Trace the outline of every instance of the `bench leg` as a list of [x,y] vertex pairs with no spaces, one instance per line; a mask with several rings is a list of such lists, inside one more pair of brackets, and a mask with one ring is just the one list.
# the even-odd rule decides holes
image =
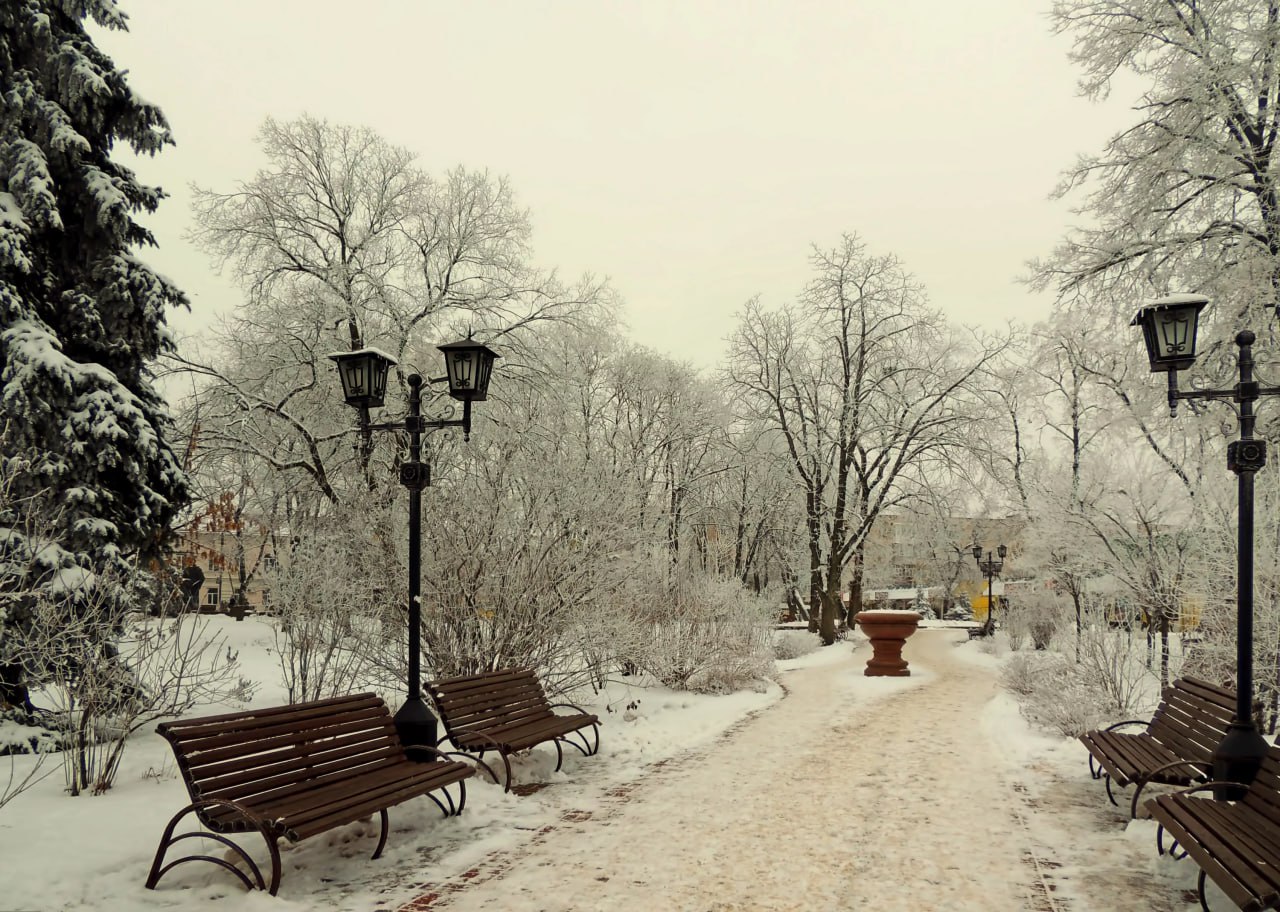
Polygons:
[[[281,865],[277,837],[269,831],[265,823],[259,822],[257,827],[267,844],[271,859],[271,877],[269,885],[265,880],[259,867],[242,847],[224,835],[205,831],[194,831],[175,836],[174,832],[180,820],[193,811],[206,807],[229,805],[241,810],[234,802],[215,799],[207,799],[187,806],[177,813],[170,821],[163,834],[145,884],[147,889],[154,889],[163,875],[177,865],[191,861],[209,861],[234,873],[248,889],[266,889],[274,897],[278,889],[281,873]],[[208,838],[227,846],[242,858],[255,879],[251,881],[248,875],[226,859],[207,855],[188,855],[162,865],[169,848],[176,843],[187,838]]]
[[385,846],[389,829],[389,817],[387,809],[380,809],[380,821],[381,827],[380,834],[377,846],[370,860],[375,860],[380,857]]
[[1107,796],[1113,806],[1120,807],[1113,794],[1110,775],[1108,773],[1104,778]]
[[[588,741],[583,729],[568,733],[563,737],[564,741],[579,750],[583,755],[588,757],[597,754],[599,747],[599,726],[592,724],[593,741]],[[581,740],[581,744],[572,738],[576,735]]]
[[1205,894],[1206,872],[1202,869],[1199,874],[1198,881],[1198,895],[1203,912],[1210,912],[1207,902]]
[[[1166,851],[1163,842],[1163,836],[1166,831],[1163,824],[1159,824],[1157,831],[1157,847],[1159,855],[1165,855]],[[1168,850],[1167,854],[1175,860],[1180,860],[1188,856],[1185,850],[1180,855],[1175,853],[1179,846],[1178,840],[1173,840]]]

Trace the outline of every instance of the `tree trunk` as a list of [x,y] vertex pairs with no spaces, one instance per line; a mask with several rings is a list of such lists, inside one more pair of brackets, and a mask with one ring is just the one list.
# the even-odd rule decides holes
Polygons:
[[1075,647],[1075,663],[1079,664],[1081,660],[1082,618],[1082,609],[1080,593],[1073,588],[1072,595],[1075,611],[1075,630],[1076,634]]
[[830,646],[836,642],[836,620],[838,613],[839,597],[838,582],[837,587],[833,593],[829,588],[822,592],[821,603],[820,636],[824,646]]
[[1162,611],[1160,621],[1161,652],[1160,679],[1162,691],[1169,686],[1169,661],[1170,657],[1169,642],[1169,617],[1167,611]]

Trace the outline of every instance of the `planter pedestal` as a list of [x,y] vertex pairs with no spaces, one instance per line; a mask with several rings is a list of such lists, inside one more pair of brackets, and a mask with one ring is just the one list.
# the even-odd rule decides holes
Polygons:
[[917,628],[922,615],[913,611],[873,610],[857,613],[854,619],[871,642],[873,654],[864,671],[864,676],[910,676],[908,664],[902,657],[902,650],[906,640]]

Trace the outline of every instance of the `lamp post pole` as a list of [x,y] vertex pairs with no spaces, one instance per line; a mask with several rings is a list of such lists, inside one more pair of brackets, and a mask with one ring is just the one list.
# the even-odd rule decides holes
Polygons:
[[[1253,677],[1254,515],[1254,476],[1266,463],[1266,442],[1254,437],[1255,419],[1253,404],[1262,392],[1254,379],[1252,345],[1256,336],[1247,329],[1237,334],[1239,378],[1233,397],[1239,404],[1240,438],[1228,445],[1228,468],[1238,475],[1237,636],[1237,713],[1213,757],[1214,780],[1241,783],[1251,782],[1267,752],[1267,744],[1254,722],[1252,709]],[[1214,796],[1225,800],[1237,800],[1245,791],[1243,786],[1217,786]]]
[[992,636],[994,633],[994,629],[995,625],[994,614],[995,607],[994,602],[993,590],[994,568],[991,559],[991,555],[988,551],[987,559],[985,566],[988,584],[988,622]]
[[[428,484],[428,467],[422,462],[421,436],[424,422],[421,417],[421,376],[414,374],[407,378],[410,389],[408,404],[410,409],[403,426],[409,433],[409,459],[400,466],[400,480],[409,493],[408,518],[409,528],[408,583],[408,692],[406,701],[395,715],[394,720],[401,744],[434,747],[437,742],[437,721],[422,699],[420,662],[421,646],[421,506],[422,488]],[[409,750],[410,759],[425,760],[427,756],[416,756]]]

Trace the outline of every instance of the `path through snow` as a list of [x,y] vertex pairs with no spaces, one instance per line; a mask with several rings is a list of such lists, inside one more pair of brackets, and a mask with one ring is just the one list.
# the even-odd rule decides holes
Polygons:
[[997,687],[992,671],[955,658],[955,631],[921,630],[908,642],[907,657],[922,673],[906,687],[865,705],[850,704],[850,676],[860,674],[861,662],[818,665],[789,672],[782,680],[790,695],[709,748],[663,765],[601,811],[569,813],[514,855],[468,872],[463,889],[448,883],[403,907],[407,910],[538,912],[637,909],[701,912],[966,909],[992,911],[1057,908],[1043,882],[998,748],[984,732],[979,717]]

